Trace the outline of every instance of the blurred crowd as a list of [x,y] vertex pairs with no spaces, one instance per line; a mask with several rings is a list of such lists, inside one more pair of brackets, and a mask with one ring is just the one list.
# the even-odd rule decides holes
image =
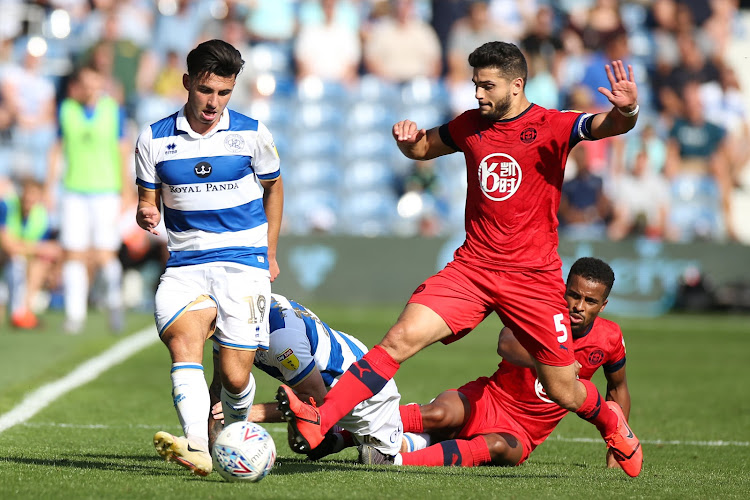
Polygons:
[[[740,215],[750,209],[750,132],[741,69],[731,62],[733,50],[750,47],[750,35],[739,0],[0,0],[0,192],[3,233],[0,261],[11,262],[18,253],[47,265],[21,299],[30,308],[37,288],[55,288],[57,252],[50,250],[59,221],[58,186],[48,173],[59,152],[59,109],[63,99],[76,97],[71,75],[83,66],[98,72],[102,92],[119,102],[124,118],[123,142],[133,143],[140,128],[178,109],[187,98],[182,82],[187,52],[204,39],[221,38],[238,48],[246,61],[229,106],[266,123],[273,134],[281,157],[286,190],[284,234],[449,235],[462,231],[466,173],[461,154],[416,164],[401,156],[389,135],[392,124],[407,117],[422,127],[433,127],[476,105],[467,54],[484,42],[498,39],[517,43],[526,55],[530,69],[526,92],[531,101],[545,107],[598,112],[611,106],[597,88],[609,86],[603,65],[618,58],[632,65],[639,87],[640,117],[636,129],[622,137],[579,145],[570,156],[559,216],[562,237],[613,240],[642,237],[681,242],[700,240],[750,242],[750,223]],[[121,260],[134,267],[150,256],[163,259],[163,241],[152,241],[133,224],[134,192],[124,195]],[[43,229],[23,232],[10,218],[26,222],[32,210],[44,211]]]

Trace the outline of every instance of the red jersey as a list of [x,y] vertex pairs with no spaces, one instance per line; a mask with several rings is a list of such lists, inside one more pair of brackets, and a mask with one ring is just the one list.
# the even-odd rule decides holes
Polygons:
[[[520,426],[527,434],[532,450],[546,439],[556,426],[569,412],[548,399],[534,369],[520,367],[504,361],[499,364],[498,370],[490,377],[487,387],[496,404],[502,407]],[[626,358],[624,340],[620,328],[615,322],[597,317],[588,333],[582,337],[574,340],[575,358],[581,365],[579,378],[589,380],[601,365],[606,372],[615,372],[624,366]]]
[[456,260],[463,259],[480,267],[498,270],[553,270],[562,268],[558,253],[557,214],[560,202],[564,170],[569,152],[582,139],[593,139],[588,130],[587,114],[546,109],[533,104],[524,112],[511,120],[492,121],[482,117],[478,109],[467,111],[440,128],[441,139],[448,145],[463,152],[465,156],[468,186],[465,213],[466,241],[455,253]]

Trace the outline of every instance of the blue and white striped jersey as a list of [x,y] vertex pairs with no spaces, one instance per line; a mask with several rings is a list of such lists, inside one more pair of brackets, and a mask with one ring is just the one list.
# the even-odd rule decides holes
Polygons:
[[216,127],[204,136],[193,131],[186,120],[184,109],[152,124],[142,131],[138,139],[135,153],[137,184],[147,189],[161,189],[162,215],[167,231],[170,256],[166,266],[171,267],[219,262],[240,264],[268,270],[267,249],[267,221],[262,201],[263,191],[259,180],[274,179],[280,175],[278,155],[271,134],[263,124],[242,114],[225,109]]
[[273,294],[269,316],[270,330],[269,350],[256,350],[255,366],[282,382],[294,387],[305,379],[317,365],[327,389],[333,386],[350,365],[361,358],[368,349],[357,339],[349,335],[332,329],[307,308],[280,295]]

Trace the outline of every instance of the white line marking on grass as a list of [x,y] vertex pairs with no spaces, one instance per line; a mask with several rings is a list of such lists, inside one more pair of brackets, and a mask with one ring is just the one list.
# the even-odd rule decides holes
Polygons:
[[30,418],[66,393],[91,381],[105,371],[159,340],[155,327],[149,327],[123,339],[102,353],[81,364],[66,376],[42,386],[27,395],[21,402],[8,412],[0,416],[0,433]]
[[[156,429],[168,429],[171,427],[178,429],[175,425],[160,425],[138,424],[117,425],[97,424],[80,424],[45,422],[26,422],[21,425],[29,427],[52,427],[82,429],[96,429],[109,430],[131,428]],[[699,446],[712,447],[721,447],[732,446],[745,447],[750,446],[750,442],[742,441],[733,441],[715,440],[711,441],[679,440],[642,440],[641,443],[651,445]],[[589,443],[603,443],[602,439],[590,438],[570,438],[553,436],[547,439],[550,440],[564,442]],[[287,430],[284,428],[270,427],[265,428],[272,434],[286,434]]]
[[[706,441],[700,441],[688,440],[684,441],[680,440],[640,440],[641,444],[656,445],[675,445],[680,446],[684,445],[693,446],[706,446],[710,447],[735,446],[745,447],[750,446],[750,442],[740,441],[726,441],[722,440]],[[569,442],[598,443],[604,442],[600,439],[590,438],[569,438],[553,436],[547,439],[556,441]]]

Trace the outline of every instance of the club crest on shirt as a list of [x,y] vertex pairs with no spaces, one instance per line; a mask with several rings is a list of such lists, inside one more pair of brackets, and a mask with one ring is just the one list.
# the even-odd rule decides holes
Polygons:
[[522,143],[528,144],[533,143],[537,136],[537,132],[536,129],[530,127],[523,130],[520,135],[520,139]]
[[503,201],[509,199],[518,189],[522,180],[522,171],[520,166],[514,158],[504,153],[492,153],[483,158],[479,164],[478,173],[480,187],[484,195],[491,200],[496,201]]
[[604,357],[604,352],[601,350],[597,349],[595,350],[589,354],[588,359],[589,364],[594,365],[594,366],[598,365],[603,361]]
[[234,133],[227,135],[224,141],[225,148],[229,151],[233,153],[237,153],[243,150],[245,144],[244,140],[241,135]]

